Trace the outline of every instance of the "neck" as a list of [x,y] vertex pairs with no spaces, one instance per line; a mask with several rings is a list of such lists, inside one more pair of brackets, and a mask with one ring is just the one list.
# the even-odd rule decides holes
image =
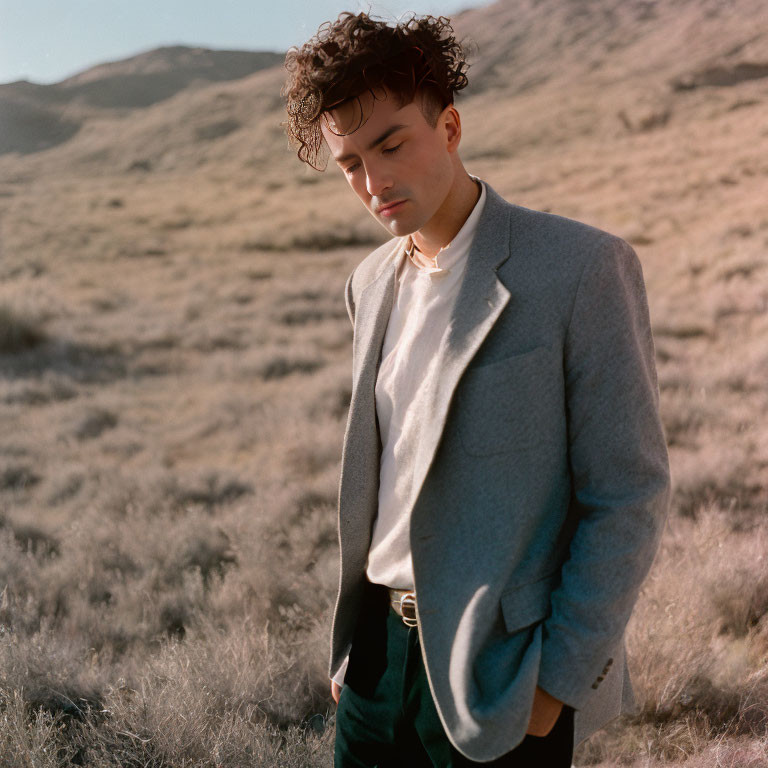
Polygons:
[[450,243],[463,226],[479,199],[481,192],[480,184],[472,179],[462,167],[456,180],[441,207],[425,226],[412,234],[413,241],[418,249],[426,256],[433,257],[446,245]]

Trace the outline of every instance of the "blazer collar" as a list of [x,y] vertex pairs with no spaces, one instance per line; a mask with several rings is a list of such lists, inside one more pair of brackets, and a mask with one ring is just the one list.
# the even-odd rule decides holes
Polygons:
[[486,187],[486,201],[471,248],[470,256],[474,250],[479,258],[489,267],[495,271],[511,254],[511,235],[510,204],[505,200],[486,182],[482,182]]

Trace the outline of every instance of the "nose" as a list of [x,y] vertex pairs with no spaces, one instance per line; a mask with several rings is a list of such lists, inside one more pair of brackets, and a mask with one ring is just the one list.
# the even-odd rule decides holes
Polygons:
[[382,193],[393,185],[391,177],[380,164],[372,163],[366,164],[366,187],[369,195],[373,197],[380,196]]

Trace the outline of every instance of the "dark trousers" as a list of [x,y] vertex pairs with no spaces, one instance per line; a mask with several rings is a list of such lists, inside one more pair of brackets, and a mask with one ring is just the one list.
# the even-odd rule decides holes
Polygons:
[[565,705],[558,720],[548,735],[542,738],[529,735],[513,750],[490,762],[480,763],[470,760],[455,749],[448,739],[438,715],[429,688],[416,627],[408,627],[389,605],[386,588],[369,583],[363,610],[358,620],[345,679],[336,714],[335,768],[453,768],[482,765],[500,768],[570,768],[572,757],[573,723],[574,709]]

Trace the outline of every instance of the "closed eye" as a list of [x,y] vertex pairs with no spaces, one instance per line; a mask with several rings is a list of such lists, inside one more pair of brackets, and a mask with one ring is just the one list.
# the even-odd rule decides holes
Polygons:
[[[393,154],[397,152],[402,146],[405,142],[401,142],[401,143],[393,147],[382,150],[384,154]],[[360,167],[360,163],[354,163],[343,170],[348,175],[350,175],[356,171]]]

